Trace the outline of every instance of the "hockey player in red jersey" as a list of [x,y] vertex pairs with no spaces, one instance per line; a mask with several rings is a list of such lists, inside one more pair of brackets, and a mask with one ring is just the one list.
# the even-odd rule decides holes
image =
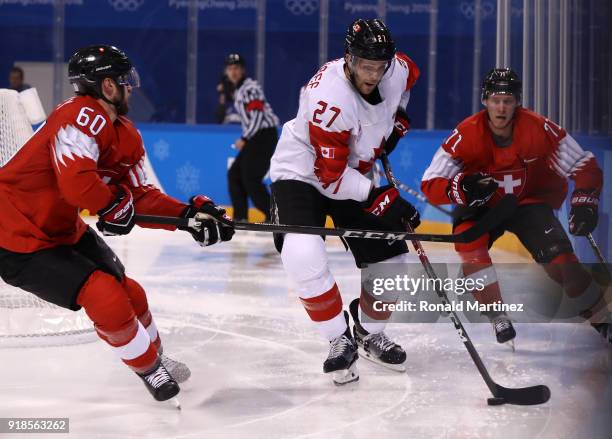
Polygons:
[[[139,76],[127,56],[114,46],[96,45],[79,49],[69,60],[69,78],[77,95],[56,107],[44,124],[0,171],[0,275],[5,282],[30,292],[47,301],[72,310],[84,308],[100,338],[110,345],[123,362],[138,374],[157,401],[167,400],[179,393],[178,383],[188,378],[190,373],[188,367],[163,355],[161,341],[149,308],[145,291],[137,282],[126,275],[122,263],[100,237],[78,215],[83,208],[99,215],[97,227],[104,235],[121,235],[129,233],[135,224],[135,213],[191,217],[201,211],[217,218],[225,213],[204,195],[193,196],[187,204],[165,195],[147,182],[143,165],[145,152],[141,135],[126,116],[131,89],[139,86]],[[234,229],[208,219],[199,228],[184,228],[203,246],[231,239]]]
[[[473,293],[479,303],[494,303],[502,300],[496,274],[487,249],[506,231],[514,233],[531,254],[535,261],[542,264],[550,277],[564,287],[577,309],[592,310],[603,308],[601,289],[578,262],[566,233],[552,211],[560,208],[568,192],[567,178],[575,182],[569,217],[569,230],[572,235],[586,235],[594,230],[598,221],[598,201],[602,186],[602,173],[592,153],[583,150],[573,137],[555,123],[540,115],[521,107],[522,84],[517,74],[509,69],[494,69],[483,79],[481,99],[485,109],[469,117],[459,124],[438,150],[424,175],[421,187],[431,203],[438,204],[455,203],[453,228],[455,232],[461,232],[471,227],[477,218],[506,194],[515,194],[519,200],[519,207],[515,215],[504,227],[483,236],[471,243],[455,244],[461,258],[465,276],[480,277],[487,275],[487,284],[483,291]],[[487,313],[494,327],[498,342],[503,343],[514,339],[516,332],[505,313]],[[601,323],[593,326],[612,343],[609,324]]]
[[[273,199],[271,217],[282,224],[324,226],[327,214],[331,216],[336,226],[383,230],[405,230],[405,222],[415,227],[420,223],[418,212],[391,186],[375,187],[367,175],[384,148],[389,152],[408,129],[408,121],[405,111],[411,89],[419,75],[419,70],[410,58],[396,50],[390,32],[380,20],[360,20],[350,24],[346,37],[344,58],[325,63],[302,90],[297,117],[285,124],[270,166]],[[286,272],[295,283],[304,308],[321,333],[330,343],[329,355],[323,367],[325,373],[331,373],[337,385],[358,380],[355,364],[359,353],[369,359],[390,368],[401,371],[405,369],[406,353],[401,347],[389,339],[383,331],[390,312],[376,312],[372,305],[373,297],[364,291],[349,307],[355,324],[351,332],[338,287],[329,269],[324,241],[319,236],[289,234],[275,240]],[[359,268],[382,261],[402,262],[408,251],[406,243],[365,240],[347,238],[347,242]]]

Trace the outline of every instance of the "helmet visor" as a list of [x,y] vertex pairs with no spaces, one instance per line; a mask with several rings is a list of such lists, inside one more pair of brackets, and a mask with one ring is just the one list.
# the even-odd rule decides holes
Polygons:
[[395,63],[391,62],[393,61],[374,60],[365,59],[358,56],[353,56],[352,61],[352,65],[353,71],[363,78],[369,78],[378,81],[382,80],[383,76],[388,73],[392,76]]
[[129,86],[133,88],[140,87],[140,78],[138,73],[135,67],[132,67],[127,73],[120,75],[116,78],[117,83],[122,86]]

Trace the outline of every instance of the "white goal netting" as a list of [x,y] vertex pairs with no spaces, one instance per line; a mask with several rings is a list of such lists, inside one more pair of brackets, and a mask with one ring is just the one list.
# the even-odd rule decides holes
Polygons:
[[32,127],[29,122],[25,114],[25,110],[19,100],[19,93],[13,90],[4,89],[0,89],[0,167],[4,166],[30,137],[33,133]]
[[[95,340],[96,336],[91,323],[83,311],[75,312],[61,308],[46,302],[27,292],[8,285],[0,280],[0,347],[16,347],[61,345],[81,343]],[[33,133],[33,131],[19,98],[19,93],[13,90],[0,89],[0,167],[2,167],[14,156]]]
[[96,340],[96,336],[91,323],[85,314],[83,310],[75,312],[50,304],[27,292],[8,285],[0,281],[0,347],[21,347],[66,345],[84,343]]

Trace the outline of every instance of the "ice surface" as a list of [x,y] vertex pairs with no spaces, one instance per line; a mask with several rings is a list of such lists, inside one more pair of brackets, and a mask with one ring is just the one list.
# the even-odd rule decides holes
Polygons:
[[[287,280],[269,236],[241,233],[230,243],[202,249],[187,234],[135,229],[130,236],[107,239],[125,264],[129,274],[144,285],[168,355],[189,364],[193,378],[181,388],[182,412],[152,399],[138,378],[116,359],[101,341],[75,346],[0,350],[0,417],[70,417],[70,437],[132,438],[333,438],[611,438],[612,392],[611,351],[589,326],[577,324],[517,324],[517,353],[495,343],[490,326],[467,324],[467,329],[494,379],[507,387],[547,384],[552,390],[552,401],[539,407],[487,406],[486,398],[491,396],[450,324],[394,324],[387,332],[408,351],[407,372],[400,374],[360,360],[360,382],[337,388],[321,370],[328,348],[313,327]],[[351,257],[334,238],[328,241],[331,265],[346,305],[359,292],[359,274]],[[456,260],[450,245],[426,245],[432,260]],[[517,257],[495,251],[496,261],[510,261]]]

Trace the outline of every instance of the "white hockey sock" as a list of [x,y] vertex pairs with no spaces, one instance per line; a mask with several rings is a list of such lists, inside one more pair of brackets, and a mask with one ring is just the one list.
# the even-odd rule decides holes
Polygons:
[[364,314],[359,306],[359,318],[361,326],[369,333],[378,333],[384,331],[385,327],[386,327],[387,321],[381,321],[373,322],[367,315],[365,317],[368,321],[364,320],[364,318]]
[[321,335],[325,338],[330,341],[340,336],[346,331],[347,327],[345,318],[342,312],[329,320],[318,322],[313,322]]

